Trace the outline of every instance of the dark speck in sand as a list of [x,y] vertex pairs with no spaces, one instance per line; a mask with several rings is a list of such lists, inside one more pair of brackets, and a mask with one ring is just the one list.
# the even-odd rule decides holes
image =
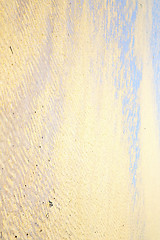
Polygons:
[[53,204],[49,199],[49,206],[52,207],[53,205]]
[[13,55],[13,51],[11,46],[10,45],[10,49]]

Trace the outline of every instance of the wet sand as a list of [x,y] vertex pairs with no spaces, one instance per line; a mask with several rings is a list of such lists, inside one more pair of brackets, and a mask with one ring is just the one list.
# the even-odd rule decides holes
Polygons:
[[0,0],[0,160],[0,238],[7,240],[11,239],[58,240],[66,239],[81,240],[139,240],[160,240],[160,162],[159,131],[156,96],[150,39],[152,34],[152,13],[153,1],[149,0],[139,2],[135,1],[74,1]]

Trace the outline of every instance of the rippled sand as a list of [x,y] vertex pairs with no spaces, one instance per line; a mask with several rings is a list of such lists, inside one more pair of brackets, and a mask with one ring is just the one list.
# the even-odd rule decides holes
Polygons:
[[78,240],[160,240],[160,153],[158,120],[151,47],[153,1],[149,0],[133,1],[106,0],[102,1],[22,0],[0,0],[0,7],[0,182],[0,238],[4,239],[65,240],[69,239]]

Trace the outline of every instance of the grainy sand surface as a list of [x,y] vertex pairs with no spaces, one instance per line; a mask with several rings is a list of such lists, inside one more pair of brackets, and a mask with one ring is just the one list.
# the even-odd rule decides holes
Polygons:
[[158,110],[155,85],[155,79],[151,42],[153,23],[153,0],[130,1],[106,0],[83,1],[41,0],[0,0],[0,238],[7,240],[17,239],[54,240],[160,240],[160,156]]

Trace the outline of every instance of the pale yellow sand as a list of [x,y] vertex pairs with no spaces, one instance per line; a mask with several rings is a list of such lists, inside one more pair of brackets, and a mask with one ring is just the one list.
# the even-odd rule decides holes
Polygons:
[[[115,1],[110,1],[107,6],[105,0],[99,9],[97,0],[93,2],[97,10],[94,23],[87,0],[82,6],[79,1],[75,1],[74,6],[66,1],[42,1],[0,0],[0,7],[0,162],[0,215],[0,231],[2,239],[39,239],[60,240],[64,239],[83,240],[128,240],[133,239],[160,240],[160,164],[158,130],[156,115],[156,105],[150,45],[150,39],[152,23],[152,1],[141,1],[143,5],[138,6],[135,29],[131,29],[135,40],[134,50],[131,46],[128,53],[132,51],[137,62],[137,66],[142,72],[142,79],[138,93],[137,101],[140,105],[140,116],[141,120],[139,136],[140,157],[136,174],[136,187],[133,186],[130,170],[129,141],[128,143],[129,132],[125,117],[122,112],[122,102],[127,86],[119,90],[117,98],[115,98],[116,88],[114,81],[115,76],[120,77],[119,83],[122,87],[124,81],[123,76],[124,66],[120,59],[121,48],[118,44],[118,38],[122,33],[123,21],[117,26],[115,20],[118,14]],[[136,1],[128,1],[125,7],[127,21],[131,21],[131,16],[136,6]],[[108,30],[110,25],[118,33],[116,37],[110,36],[107,43],[104,38],[104,32]],[[104,30],[104,24],[103,14],[107,9],[108,29]],[[70,21],[70,33],[67,28]],[[126,134],[122,133],[125,126]],[[49,206],[50,200],[54,206]],[[137,194],[134,201],[135,191]]]

